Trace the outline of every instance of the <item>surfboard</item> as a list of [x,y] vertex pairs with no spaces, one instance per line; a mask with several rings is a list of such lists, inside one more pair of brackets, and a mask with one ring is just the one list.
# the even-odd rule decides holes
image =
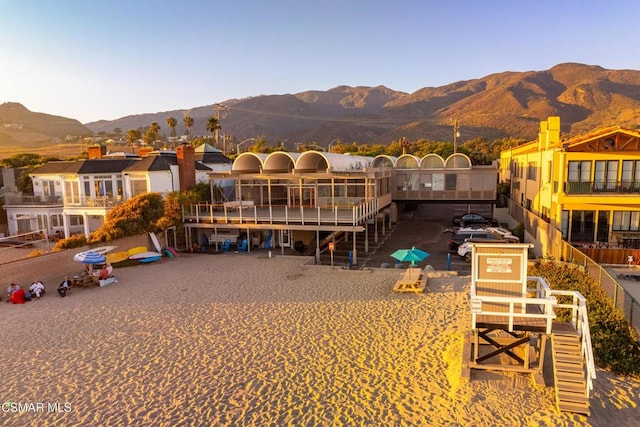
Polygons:
[[130,256],[148,251],[147,247],[145,246],[139,246],[130,249],[127,251],[129,255]]
[[149,232],[149,235],[155,248],[157,252],[161,252],[161,247],[158,240],[156,235],[152,232]]
[[112,263],[116,263],[121,262],[128,259],[130,255],[127,251],[118,251],[120,252],[115,252],[107,254],[106,253],[106,258],[107,262]]
[[153,251],[146,251],[129,256],[129,259],[134,260],[141,260],[147,258],[157,257],[161,257],[162,255],[163,254]]
[[92,248],[89,250],[100,254],[106,254],[116,248],[118,246],[104,246],[100,247]]
[[141,263],[148,263],[156,261],[160,259],[162,257],[160,256],[152,256],[154,257],[150,257],[139,259],[137,260]]

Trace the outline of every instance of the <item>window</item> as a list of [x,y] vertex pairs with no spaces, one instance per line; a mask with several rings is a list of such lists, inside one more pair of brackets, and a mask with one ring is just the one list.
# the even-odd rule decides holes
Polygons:
[[84,218],[80,215],[70,215],[69,218],[69,223],[71,226],[75,226],[82,225],[84,224],[83,219]]
[[533,162],[529,162],[527,168],[527,179],[530,180],[537,180],[537,167],[535,163]]
[[137,196],[135,195],[143,194],[147,192],[147,184],[146,179],[135,179],[132,177],[130,181],[131,188],[132,192],[132,196]]
[[43,188],[43,192],[44,196],[55,196],[55,182],[52,180],[43,180],[42,182]]
[[63,220],[62,215],[58,214],[52,214],[51,217],[51,221],[52,227],[62,227],[63,225]]
[[457,174],[446,174],[445,177],[445,189],[448,190],[456,190],[457,186]]
[[591,161],[568,161],[568,177],[566,191],[568,193],[572,193],[583,194],[591,192]]
[[640,211],[615,211],[613,215],[613,225],[612,227],[613,231],[640,231]]
[[640,191],[640,161],[636,160],[625,160],[622,162],[621,181],[621,191],[626,192],[636,192]]
[[607,192],[616,191],[617,187],[618,160],[613,161],[595,161],[594,178],[594,191],[598,191]]

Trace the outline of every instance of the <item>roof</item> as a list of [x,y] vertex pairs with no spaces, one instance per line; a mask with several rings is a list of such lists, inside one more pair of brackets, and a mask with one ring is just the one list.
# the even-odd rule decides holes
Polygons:
[[[137,162],[126,168],[127,173],[136,171],[140,172],[163,171],[170,170],[171,165],[172,166],[178,165],[177,155],[174,153],[161,153],[157,154],[153,154],[143,158]],[[212,169],[196,160],[194,166],[196,170],[206,171],[210,171]]]
[[177,165],[177,157],[168,155],[151,155],[141,159],[137,162],[126,168],[126,172],[137,171],[158,171],[169,170],[171,165]]
[[47,174],[90,174],[113,173],[120,172],[128,166],[138,161],[135,159],[124,159],[119,158],[115,159],[100,159],[52,162],[49,162],[32,171],[30,175]]
[[210,164],[231,164],[232,160],[220,152],[206,152],[202,153],[194,152],[194,159],[203,163]]

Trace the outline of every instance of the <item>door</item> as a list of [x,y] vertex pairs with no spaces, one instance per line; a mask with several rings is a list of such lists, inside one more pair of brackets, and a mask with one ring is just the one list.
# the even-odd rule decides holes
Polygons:
[[290,187],[289,190],[289,206],[292,207],[314,207],[316,204],[316,191],[315,187],[302,188],[296,187]]
[[291,247],[291,242],[290,231],[288,230],[280,230],[280,237],[281,247]]

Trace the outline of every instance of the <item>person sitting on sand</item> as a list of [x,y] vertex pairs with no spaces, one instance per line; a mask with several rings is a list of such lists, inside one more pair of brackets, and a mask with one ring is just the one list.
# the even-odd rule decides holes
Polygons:
[[10,302],[11,295],[17,290],[16,285],[17,284],[11,283],[7,289],[7,302]]
[[61,297],[65,297],[68,291],[71,286],[71,282],[69,281],[68,276],[65,276],[64,280],[61,282],[57,289],[57,291]]
[[25,292],[20,286],[16,284],[12,284],[15,290],[13,292],[10,297],[10,302],[13,304],[24,304],[26,300],[25,299]]
[[29,289],[32,295],[37,299],[38,299],[43,295],[45,294],[45,288],[44,284],[40,281],[38,280],[34,282],[33,282]]
[[108,270],[106,265],[104,265],[100,271],[99,276],[99,280],[106,280],[109,276]]

